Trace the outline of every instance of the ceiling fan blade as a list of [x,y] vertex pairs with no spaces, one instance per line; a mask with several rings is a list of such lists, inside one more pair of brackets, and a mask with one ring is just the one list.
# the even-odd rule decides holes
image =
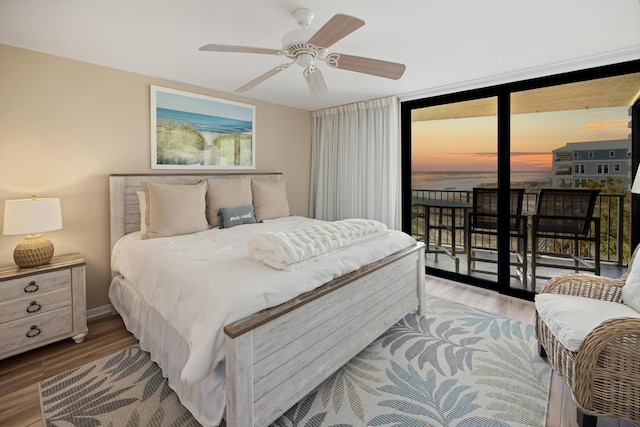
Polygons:
[[270,70],[249,82],[234,91],[237,93],[244,92],[256,86],[260,83],[275,75],[281,71],[289,67],[290,63],[280,65]]
[[325,97],[328,93],[328,89],[320,68],[316,66],[306,68],[303,73],[308,86],[312,94],[318,97]]
[[406,68],[404,64],[397,63],[369,58],[336,53],[328,54],[325,60],[328,66],[336,68],[373,75],[396,80],[402,76]]
[[365,24],[363,20],[350,16],[342,14],[338,14],[333,17],[306,42],[315,46],[327,48],[351,33]]
[[270,54],[278,54],[280,50],[271,49],[254,47],[242,46],[228,45],[212,44],[208,44],[199,48],[200,51],[206,51],[229,52],[249,53]]

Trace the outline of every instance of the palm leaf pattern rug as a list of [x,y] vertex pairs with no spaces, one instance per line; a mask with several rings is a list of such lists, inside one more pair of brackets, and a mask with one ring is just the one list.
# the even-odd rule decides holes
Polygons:
[[[499,427],[522,426],[539,427],[545,424],[551,371],[549,365],[537,355],[533,325],[501,317],[428,295],[426,316],[408,315],[273,423],[271,427],[346,427],[369,426],[410,427]],[[42,382],[40,386],[43,415],[46,426],[199,426],[169,388],[157,365],[150,360],[148,354],[136,346]]]

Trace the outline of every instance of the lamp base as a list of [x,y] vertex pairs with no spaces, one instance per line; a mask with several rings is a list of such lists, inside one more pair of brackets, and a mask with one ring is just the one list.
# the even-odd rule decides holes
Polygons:
[[39,266],[47,264],[53,256],[54,251],[54,247],[51,241],[40,234],[36,234],[32,235],[27,235],[24,240],[17,245],[14,251],[14,260],[17,265],[22,268],[26,268]]

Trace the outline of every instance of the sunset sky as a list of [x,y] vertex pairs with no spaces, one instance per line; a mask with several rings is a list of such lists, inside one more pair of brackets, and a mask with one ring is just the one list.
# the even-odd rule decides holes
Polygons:
[[[602,140],[626,139],[631,131],[627,126],[630,119],[627,106],[606,108],[523,114],[513,115],[511,122],[511,171],[542,171],[551,169],[551,151],[564,146],[570,142],[582,142]],[[417,171],[494,171],[497,167],[497,118],[494,116],[413,122],[412,127],[412,170]]]

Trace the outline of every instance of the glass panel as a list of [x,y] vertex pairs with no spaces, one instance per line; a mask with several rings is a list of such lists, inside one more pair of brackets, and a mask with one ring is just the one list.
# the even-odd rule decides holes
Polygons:
[[[474,261],[469,264],[470,244],[470,217],[472,209],[473,189],[477,187],[495,187],[497,183],[497,98],[488,98],[412,110],[412,201],[413,207],[412,234],[427,243],[426,266],[467,275],[472,272],[495,281],[497,269],[495,251],[485,251],[490,262]],[[484,239],[489,248],[495,248],[492,235],[472,235],[480,241]]]
[[[594,273],[612,277],[619,277],[629,257],[630,201],[630,187],[632,178],[630,120],[630,107],[640,91],[640,74],[632,74],[512,93],[511,101],[511,186],[525,188],[523,209],[528,212],[528,227],[530,231],[528,252],[529,258],[528,272],[529,284],[535,283],[538,291],[550,276],[575,271]],[[577,237],[560,232],[567,230],[541,231],[544,220],[540,198],[550,197],[540,189],[566,189],[566,194],[554,202],[562,205],[561,216],[577,216],[583,206],[570,191],[600,190],[595,200],[587,232]]]

